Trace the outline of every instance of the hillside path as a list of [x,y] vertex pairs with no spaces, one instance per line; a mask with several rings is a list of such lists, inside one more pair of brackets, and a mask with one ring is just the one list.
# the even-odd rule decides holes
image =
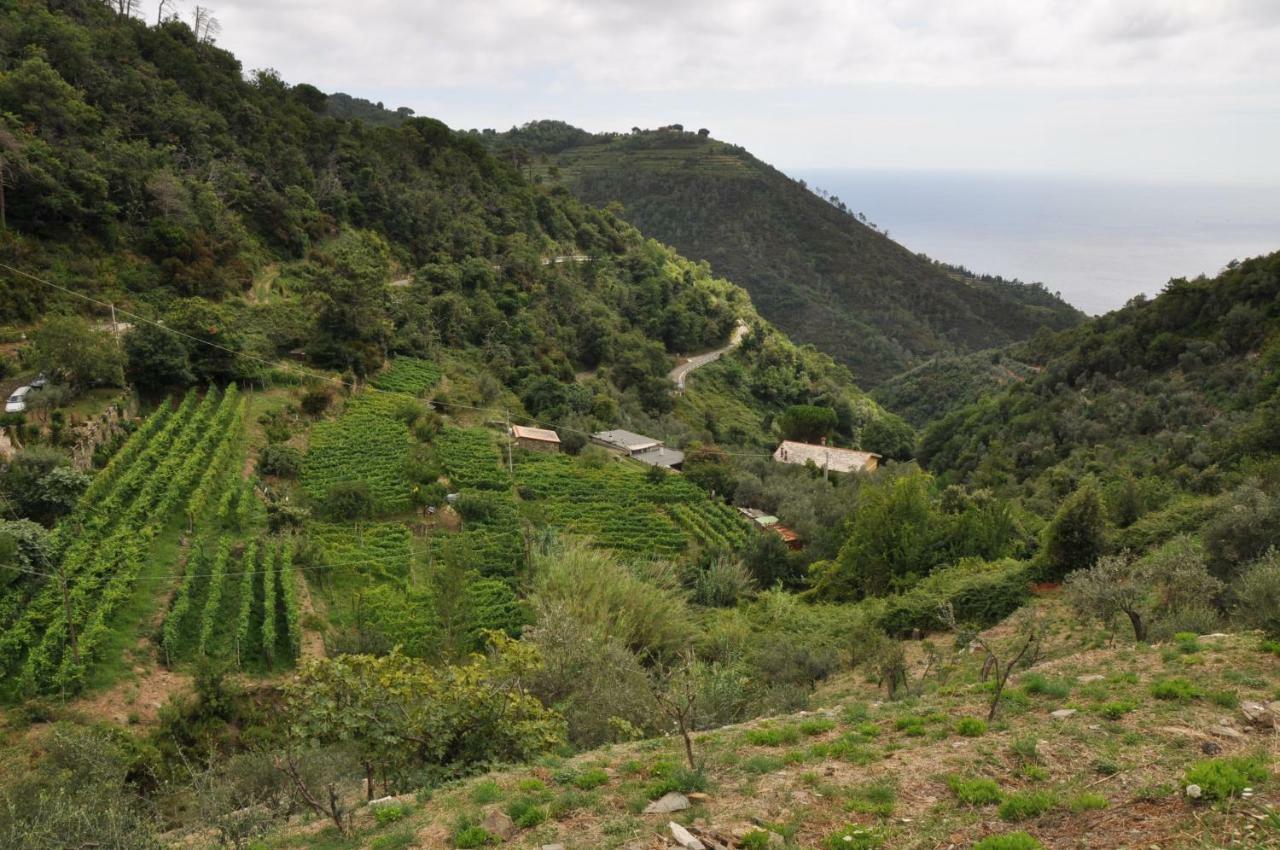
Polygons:
[[748,326],[740,320],[732,332],[729,342],[726,346],[707,352],[689,357],[672,369],[667,377],[676,385],[677,392],[683,391],[688,374],[696,369],[718,360],[723,354],[737,347],[745,336],[748,330]]

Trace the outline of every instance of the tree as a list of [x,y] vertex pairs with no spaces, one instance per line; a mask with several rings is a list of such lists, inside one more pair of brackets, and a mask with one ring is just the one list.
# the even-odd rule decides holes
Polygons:
[[958,624],[949,603],[943,606],[940,618],[957,634],[956,646],[976,646],[983,654],[984,658],[979,680],[992,682],[992,694],[986,721],[991,722],[996,718],[1004,689],[1011,674],[1024,660],[1033,663],[1044,634],[1043,625],[1035,611],[1026,611],[1013,623],[1014,631],[1012,636],[1001,641],[984,635],[978,628]]
[[1092,481],[1087,481],[1064,501],[1045,531],[1041,556],[1042,577],[1048,581],[1060,581],[1072,570],[1090,568],[1105,551],[1105,523],[1101,498]]
[[136,325],[124,338],[124,347],[126,358],[126,374],[133,385],[144,390],[158,390],[173,387],[182,387],[192,384],[195,380],[187,349],[181,338],[171,331],[148,323]]
[[837,426],[837,415],[833,409],[811,405],[790,405],[778,420],[784,439],[810,443],[816,443],[830,436]]
[[323,513],[330,519],[344,521],[366,519],[374,515],[375,503],[366,481],[339,481],[331,485],[324,496]]
[[0,489],[12,502],[18,513],[44,525],[49,525],[72,509],[88,484],[89,477],[72,466],[69,456],[57,450],[34,446],[19,452],[0,475]]
[[1246,568],[1232,586],[1232,595],[1234,599],[1234,612],[1241,622],[1248,627],[1262,630],[1269,638],[1280,638],[1280,550],[1272,548],[1261,558]]
[[1189,609],[1209,605],[1223,589],[1223,584],[1208,573],[1202,553],[1188,538],[1178,538],[1140,560],[1127,553],[1101,557],[1091,568],[1075,571],[1066,577],[1065,590],[1068,599],[1081,616],[1093,617],[1108,625],[1122,614],[1130,621],[1136,642],[1146,641],[1152,624],[1157,617],[1173,618]]
[[684,649],[673,664],[660,662],[654,665],[650,673],[650,690],[654,701],[663,715],[676,729],[682,740],[689,770],[698,770],[693,747],[693,732],[697,728],[698,688],[698,663],[692,650]]
[[386,785],[400,787],[410,770],[429,769],[438,777],[453,776],[472,767],[496,761],[526,761],[564,742],[563,720],[526,691],[528,679],[542,665],[536,649],[496,632],[490,633],[488,653],[474,656],[465,664],[440,667],[394,650],[386,656],[352,655],[310,660],[285,688],[284,712],[293,744],[347,742],[358,750],[372,794],[373,779],[380,775]]
[[67,383],[77,390],[100,386],[122,386],[124,382],[124,356],[110,333],[93,328],[85,319],[72,316],[56,316],[48,319],[32,334],[28,360],[34,367],[47,373],[56,380]]

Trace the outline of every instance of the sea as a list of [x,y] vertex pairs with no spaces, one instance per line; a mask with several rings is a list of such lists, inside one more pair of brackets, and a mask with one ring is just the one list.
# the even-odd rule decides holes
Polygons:
[[959,172],[833,170],[792,170],[790,174],[837,197],[910,250],[980,273],[1040,282],[1085,312],[1096,315],[1119,307],[1138,294],[1157,295],[1171,278],[1216,274],[1230,261],[1280,250],[1280,185],[1255,186],[1133,181],[1100,178]]

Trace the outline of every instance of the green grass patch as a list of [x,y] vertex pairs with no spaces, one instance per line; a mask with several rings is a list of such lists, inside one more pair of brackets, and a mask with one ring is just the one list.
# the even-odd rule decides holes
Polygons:
[[601,768],[592,768],[578,774],[572,778],[571,783],[577,789],[586,791],[595,789],[606,784],[609,779],[609,775],[607,771]]
[[974,850],[1044,850],[1044,845],[1028,833],[1022,831],[989,836],[972,845]]
[[1058,679],[1050,679],[1039,672],[1030,672],[1021,677],[1021,689],[1025,694],[1051,697],[1057,699],[1064,699],[1071,694],[1071,685],[1067,681]]
[[800,738],[800,732],[795,726],[766,726],[746,731],[745,736],[748,743],[755,746],[768,746],[773,747],[794,745]]
[[1200,689],[1187,679],[1179,677],[1156,681],[1151,687],[1151,694],[1154,698],[1167,701],[1175,701],[1186,702],[1198,698],[1201,694]]
[[878,830],[858,824],[852,824],[828,835],[821,845],[824,850],[873,850],[884,846],[884,839]]
[[1037,817],[1053,808],[1057,803],[1057,796],[1047,791],[1022,791],[1006,796],[1001,803],[998,812],[1000,817],[1004,820],[1014,822],[1027,820]]
[[849,811],[881,817],[888,817],[892,814],[896,799],[896,785],[888,779],[883,779],[870,782],[850,790],[846,807]]
[[472,801],[479,805],[483,805],[497,801],[502,797],[502,791],[497,782],[491,779],[486,779],[478,782],[473,786],[470,794]]
[[1071,812],[1078,813],[1104,809],[1108,807],[1109,803],[1106,797],[1096,793],[1085,792],[1077,795],[1068,802],[1068,807]]
[[960,735],[966,737],[980,737],[986,733],[987,729],[987,725],[985,721],[975,717],[961,717],[956,724],[956,732]]
[[947,785],[959,803],[970,806],[979,806],[992,805],[998,803],[1003,799],[1003,795],[997,783],[992,779],[980,777],[970,778],[952,776],[947,778]]
[[1205,760],[1193,764],[1185,774],[1186,784],[1199,786],[1205,799],[1220,800],[1238,796],[1247,789],[1267,781],[1270,775],[1267,755],[1257,755],[1227,757]]
[[835,728],[836,723],[833,719],[825,717],[814,717],[805,719],[798,724],[798,729],[800,733],[806,736],[814,736],[823,734]]

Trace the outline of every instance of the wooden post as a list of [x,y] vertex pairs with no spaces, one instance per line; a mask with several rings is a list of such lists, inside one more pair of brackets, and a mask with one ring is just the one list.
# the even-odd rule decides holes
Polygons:
[[110,303],[112,330],[118,346],[120,343],[120,336],[114,303]]

